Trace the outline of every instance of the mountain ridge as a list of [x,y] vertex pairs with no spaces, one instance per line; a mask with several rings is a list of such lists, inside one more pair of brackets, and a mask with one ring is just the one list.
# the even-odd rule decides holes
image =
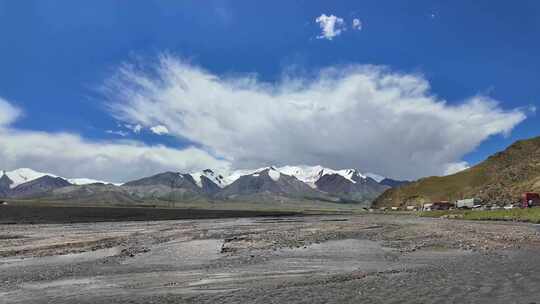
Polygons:
[[484,201],[488,201],[492,203],[509,203],[518,201],[521,194],[528,191],[540,192],[540,136],[528,139],[516,141],[504,150],[491,155],[481,163],[454,174],[441,177],[433,176],[420,179],[407,185],[387,190],[374,201],[374,206],[378,207],[391,206],[416,205],[426,202],[442,200],[453,201],[458,199],[474,197]]
[[[231,199],[248,200],[273,199],[272,196],[284,198],[325,200],[335,202],[354,202],[368,204],[376,195],[389,187],[378,183],[366,174],[362,174],[356,169],[348,169],[336,170],[319,166],[291,166],[277,167],[271,166],[252,170],[236,170],[228,174],[221,174],[210,169],[191,173],[165,172],[119,184],[115,184],[83,178],[76,179],[62,178],[55,175],[36,171],[28,168],[17,169],[9,172],[4,171],[0,179],[0,197],[11,197],[24,198],[40,196],[50,198],[81,200],[90,200],[94,195],[99,202],[108,198],[123,201],[165,200],[170,201],[176,200],[187,201],[200,199],[207,200],[224,200]],[[39,181],[39,192],[31,187],[19,187],[26,184],[32,185],[34,181]],[[330,176],[334,176],[334,181],[328,184],[324,182]],[[16,181],[11,180],[9,176],[13,177]]]

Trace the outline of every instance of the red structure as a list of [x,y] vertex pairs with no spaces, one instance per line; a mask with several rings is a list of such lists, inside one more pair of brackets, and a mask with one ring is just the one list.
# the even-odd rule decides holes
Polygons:
[[527,208],[536,206],[540,206],[540,195],[537,193],[529,192],[525,192],[527,193],[523,193],[522,196],[521,200],[522,208]]
[[439,202],[433,202],[431,208],[431,210],[448,210],[452,207],[455,206],[447,201],[441,201]]

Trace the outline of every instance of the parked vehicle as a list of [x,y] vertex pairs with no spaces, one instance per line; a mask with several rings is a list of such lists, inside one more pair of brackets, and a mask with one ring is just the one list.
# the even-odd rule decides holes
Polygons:
[[521,203],[521,207],[524,208],[528,208],[536,206],[540,206],[540,195],[537,193],[531,192],[527,192],[522,194]]
[[422,209],[422,211],[431,211],[432,209],[433,204],[431,203],[425,203],[427,204],[423,204]]
[[457,200],[456,203],[456,208],[461,209],[472,209],[474,206],[479,204],[479,200],[475,198],[466,198],[468,199]]

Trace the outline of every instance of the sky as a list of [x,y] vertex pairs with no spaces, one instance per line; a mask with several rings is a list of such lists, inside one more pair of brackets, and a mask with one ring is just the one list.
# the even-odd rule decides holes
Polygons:
[[537,136],[540,125],[535,109],[540,97],[540,39],[540,3],[536,1],[325,1],[190,1],[156,0],[152,1],[0,0],[0,169],[31,168],[67,177],[85,177],[120,182],[168,170],[187,172],[211,168],[223,171],[277,165],[321,165],[334,168],[352,168],[400,179],[414,179],[425,176],[450,174],[475,164],[517,140]]

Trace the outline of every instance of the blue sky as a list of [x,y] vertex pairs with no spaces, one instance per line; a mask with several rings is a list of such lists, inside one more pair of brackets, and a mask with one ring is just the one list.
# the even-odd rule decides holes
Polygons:
[[[256,75],[257,82],[270,85],[283,82],[284,75],[296,75],[308,82],[326,67],[346,68],[352,65],[384,66],[393,73],[419,75],[430,84],[429,94],[451,106],[478,95],[486,96],[499,102],[498,109],[502,111],[521,111],[527,118],[512,125],[510,133],[501,131],[475,140],[457,153],[454,162],[465,161],[474,164],[518,139],[537,136],[540,124],[533,110],[540,97],[539,70],[540,3],[533,1],[506,2],[502,1],[278,1],[117,1],[105,0],[83,1],[52,1],[0,0],[0,97],[22,112],[9,126],[12,132],[42,132],[53,135],[65,132],[79,136],[83,141],[94,144],[136,141],[136,145],[159,146],[180,150],[190,147],[200,148],[218,160],[240,159],[251,165],[261,165],[265,162],[300,161],[277,154],[258,159],[213,145],[196,137],[209,135],[200,131],[188,133],[173,123],[174,116],[161,121],[155,117],[135,117],[116,107],[111,111],[111,94],[104,94],[100,89],[117,74],[123,63],[135,63],[153,67],[164,52],[192,67],[204,69],[208,74],[234,78]],[[318,39],[322,31],[315,19],[323,14],[344,19],[346,30],[332,39]],[[390,168],[371,166],[366,158],[352,158],[347,162],[328,161],[327,165],[364,167],[398,177],[418,177],[408,168],[394,174]],[[41,169],[64,171],[69,175],[85,174],[122,180],[128,176],[88,170],[73,171],[62,165],[46,161]],[[172,131],[167,135],[153,134],[145,123],[163,125]],[[142,132],[136,133],[124,128],[127,123],[146,125]],[[23,159],[12,160],[1,164],[5,167],[22,166]],[[351,23],[356,18],[362,22],[362,30],[353,29]],[[167,168],[166,162],[155,167],[149,166],[148,172]],[[126,132],[124,137],[106,130]],[[313,156],[308,162],[327,159]],[[131,105],[132,112],[144,110]],[[182,169],[182,165],[175,163],[172,167]],[[40,159],[31,156],[24,161]],[[426,168],[425,174],[434,173]]]

